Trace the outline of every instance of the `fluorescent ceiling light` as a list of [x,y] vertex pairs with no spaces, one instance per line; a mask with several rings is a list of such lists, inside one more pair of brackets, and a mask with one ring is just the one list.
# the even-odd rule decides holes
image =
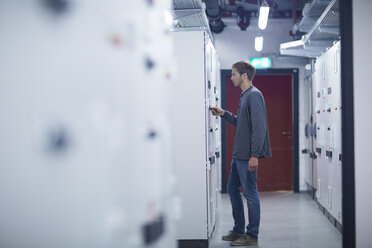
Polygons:
[[255,37],[255,50],[259,52],[262,51],[263,45],[263,37],[261,36],[257,36],[259,37]]
[[302,47],[304,44],[305,43],[301,40],[295,40],[297,41],[293,41],[280,44],[280,49],[285,49],[298,47]]
[[267,3],[266,0],[264,0],[260,8],[259,15],[258,27],[262,30],[264,30],[266,28],[268,20],[269,12],[270,8]]

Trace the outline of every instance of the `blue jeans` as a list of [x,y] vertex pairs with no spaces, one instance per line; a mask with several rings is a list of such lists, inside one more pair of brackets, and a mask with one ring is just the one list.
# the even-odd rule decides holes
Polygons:
[[244,207],[241,195],[241,185],[243,188],[243,194],[247,200],[248,212],[248,218],[249,222],[246,233],[255,238],[259,237],[258,236],[260,219],[260,202],[257,189],[257,170],[253,171],[248,170],[248,160],[240,160],[233,158],[231,166],[231,170],[229,178],[228,187],[228,195],[229,193],[232,208],[232,212],[234,220],[234,224],[233,231],[238,234],[245,234],[245,226]]

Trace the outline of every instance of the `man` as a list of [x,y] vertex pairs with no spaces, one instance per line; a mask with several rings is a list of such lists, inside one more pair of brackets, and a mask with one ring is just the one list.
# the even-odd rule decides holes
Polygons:
[[[268,130],[266,109],[263,95],[257,88],[252,85],[252,81],[255,74],[255,69],[248,61],[240,61],[232,65],[232,74],[231,79],[235,87],[240,87],[241,91],[240,100],[237,116],[216,106],[211,108],[213,115],[220,116],[226,121],[236,127],[236,134],[234,144],[233,157],[231,165],[231,170],[228,185],[228,193],[230,197],[234,222],[233,230],[221,238],[224,240],[229,241],[231,246],[245,246],[258,244],[258,237],[260,217],[260,203],[257,188],[257,178],[258,158],[271,157],[271,153]],[[248,223],[245,233],[245,223],[244,210],[240,187],[243,187],[243,194],[247,200],[249,225]]]

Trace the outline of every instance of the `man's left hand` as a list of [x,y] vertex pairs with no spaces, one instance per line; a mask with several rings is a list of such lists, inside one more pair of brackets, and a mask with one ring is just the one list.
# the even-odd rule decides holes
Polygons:
[[257,170],[258,166],[258,158],[256,157],[251,157],[248,162],[248,169],[249,171],[253,171]]

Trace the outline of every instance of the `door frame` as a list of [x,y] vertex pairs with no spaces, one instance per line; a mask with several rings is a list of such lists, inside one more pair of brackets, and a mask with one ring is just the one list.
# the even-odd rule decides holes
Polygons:
[[[275,75],[288,74],[292,75],[292,97],[293,111],[292,115],[293,119],[293,163],[294,183],[293,188],[295,193],[299,193],[299,127],[299,68],[288,68],[284,69],[270,68],[268,69],[256,69],[256,75]],[[227,179],[226,177],[227,173],[226,168],[227,168],[226,149],[226,125],[225,121],[220,122],[222,126],[221,135],[222,148],[221,173],[222,186],[221,193],[227,193]],[[221,107],[226,110],[226,77],[231,75],[231,70],[223,69],[221,71]]]

